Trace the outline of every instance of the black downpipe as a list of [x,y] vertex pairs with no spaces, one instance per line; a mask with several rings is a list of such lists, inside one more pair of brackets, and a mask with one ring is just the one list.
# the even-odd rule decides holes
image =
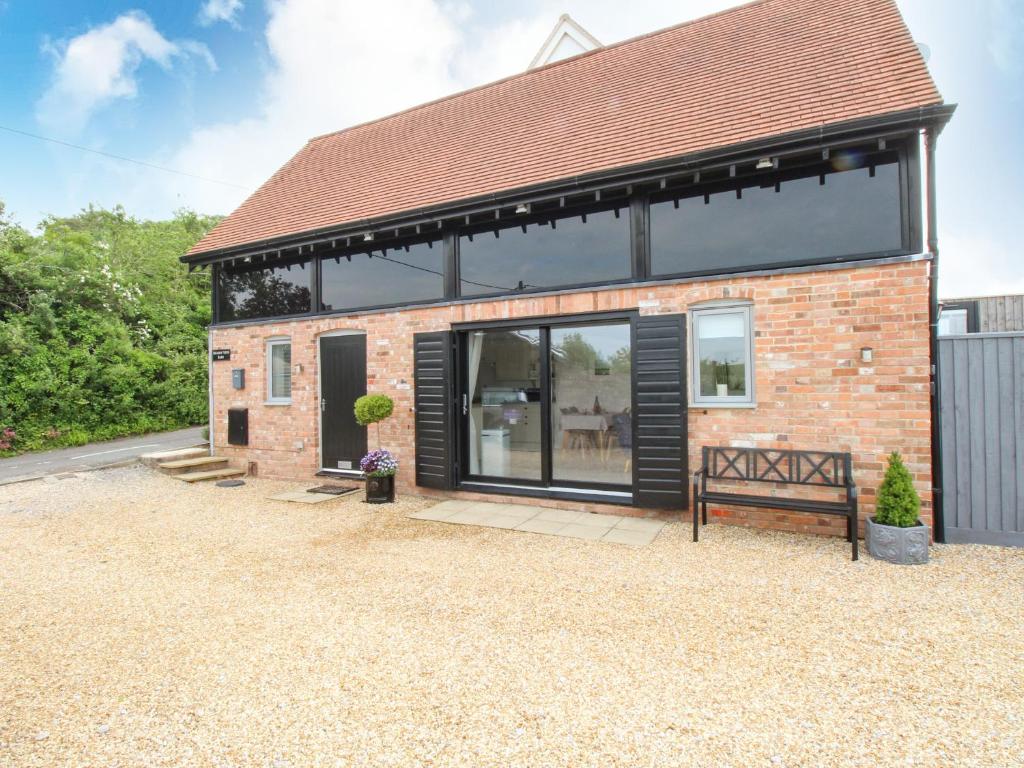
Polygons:
[[931,380],[931,454],[933,533],[935,541],[941,543],[945,542],[942,476],[942,437],[940,417],[941,399],[940,389],[938,327],[939,314],[938,283],[939,254],[936,211],[935,148],[938,136],[938,129],[933,126],[926,128],[924,135],[927,179],[927,211],[928,249],[932,259],[929,272],[929,313]]

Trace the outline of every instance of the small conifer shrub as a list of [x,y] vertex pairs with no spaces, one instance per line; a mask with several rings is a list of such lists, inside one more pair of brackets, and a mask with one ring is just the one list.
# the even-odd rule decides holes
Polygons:
[[904,464],[898,451],[894,451],[888,458],[888,466],[883,481],[878,489],[875,520],[879,524],[905,528],[917,525],[919,519],[920,499],[913,486],[912,477]]

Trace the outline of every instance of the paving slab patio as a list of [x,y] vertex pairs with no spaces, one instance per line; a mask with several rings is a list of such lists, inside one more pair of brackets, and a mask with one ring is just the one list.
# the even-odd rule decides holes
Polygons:
[[275,494],[267,497],[271,500],[282,501],[286,501],[304,504],[321,504],[332,500],[336,500],[341,497],[333,495],[318,493],[311,493],[304,489],[299,490],[291,490]]
[[496,528],[639,547],[647,546],[655,539],[665,525],[664,521],[623,516],[598,514],[570,510],[550,509],[518,504],[449,500],[408,515],[411,519]]

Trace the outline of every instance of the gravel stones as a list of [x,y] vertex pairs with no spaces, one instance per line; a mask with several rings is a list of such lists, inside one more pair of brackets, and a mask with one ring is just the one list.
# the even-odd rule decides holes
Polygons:
[[1014,766],[1024,752],[1024,551],[975,546],[935,546],[930,563],[910,570],[867,558],[851,564],[844,540],[711,525],[695,546],[684,523],[670,525],[645,549],[406,518],[432,501],[402,496],[394,505],[366,506],[356,494],[309,507],[266,498],[296,485],[254,478],[228,495],[214,486],[188,485],[147,470],[128,468],[89,473],[75,482],[8,485],[0,512],[0,766],[307,766],[806,766]]

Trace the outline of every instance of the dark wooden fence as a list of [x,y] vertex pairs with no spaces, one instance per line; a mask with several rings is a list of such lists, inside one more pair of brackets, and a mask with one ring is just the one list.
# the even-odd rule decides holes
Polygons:
[[943,512],[947,542],[980,543],[1024,546],[1024,333],[992,333],[942,337],[939,342],[942,448]]

